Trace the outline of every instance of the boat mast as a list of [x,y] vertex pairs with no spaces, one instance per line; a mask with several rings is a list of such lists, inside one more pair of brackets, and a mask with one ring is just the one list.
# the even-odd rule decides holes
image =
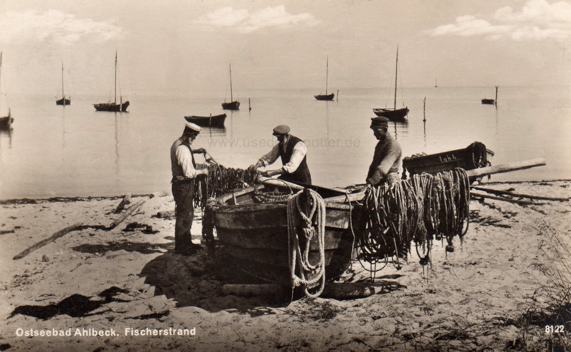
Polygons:
[[497,105],[498,93],[498,86],[496,86],[495,89],[495,98],[494,102],[496,106]]
[[229,64],[229,68],[230,84],[230,88],[231,98],[231,102],[233,102],[233,98],[232,85],[232,79],[231,68],[231,64]]
[[326,86],[325,95],[327,95],[328,91],[328,56],[326,59]]
[[63,63],[62,61],[62,100],[63,98],[65,103],[64,87],[64,80],[63,76],[64,72]]
[[115,62],[115,66],[114,83],[114,104],[118,103],[117,102],[116,96],[117,76],[117,52],[116,50]]
[[397,47],[396,57],[395,72],[395,76],[394,95],[394,110],[396,110],[397,89],[398,70],[398,45]]

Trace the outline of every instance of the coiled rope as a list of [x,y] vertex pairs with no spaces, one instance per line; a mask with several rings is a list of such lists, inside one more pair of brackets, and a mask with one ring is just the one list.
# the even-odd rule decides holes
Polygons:
[[[401,266],[399,258],[407,259],[413,240],[416,245],[416,250],[422,265],[430,263],[430,249],[433,239],[447,239],[446,252],[454,251],[452,239],[457,236],[462,238],[469,228],[469,204],[470,198],[468,177],[464,169],[458,168],[435,175],[423,174],[414,176],[409,180],[403,180],[391,186],[385,184],[375,187],[369,187],[364,198],[364,213],[359,224],[357,238],[358,258],[371,264],[371,272],[379,271],[391,261],[399,270]],[[377,270],[377,264],[383,261],[385,265]]]
[[[326,206],[324,201],[318,193],[312,190],[307,190],[308,193],[301,191],[292,196],[287,203],[287,215],[289,260],[289,264],[292,282],[292,288],[303,286],[305,295],[311,298],[316,298],[322,293],[325,286],[325,232]],[[311,246],[312,242],[317,242],[319,250],[319,257],[316,263],[312,264],[309,259]],[[300,201],[305,194],[311,195],[306,201],[311,203],[311,207],[306,215],[303,209]],[[317,290],[314,293],[309,291],[317,286]],[[302,224],[296,226],[297,222]]]

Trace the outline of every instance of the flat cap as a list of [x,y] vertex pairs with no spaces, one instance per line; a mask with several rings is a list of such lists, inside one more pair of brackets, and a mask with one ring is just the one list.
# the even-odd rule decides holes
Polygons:
[[277,125],[273,130],[273,135],[285,135],[289,133],[290,131],[290,127],[286,125]]
[[185,122],[185,126],[184,133],[199,133],[201,129],[201,127],[193,123],[189,122]]
[[389,119],[385,117],[381,116],[371,117],[371,123],[370,127],[372,128],[377,127],[388,127]]

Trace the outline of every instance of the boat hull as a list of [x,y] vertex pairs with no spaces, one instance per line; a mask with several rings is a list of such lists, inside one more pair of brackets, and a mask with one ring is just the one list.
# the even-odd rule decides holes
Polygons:
[[94,107],[96,111],[112,112],[127,112],[127,109],[131,102],[127,101],[119,104],[115,103],[104,103],[94,104]]
[[7,115],[9,116],[0,117],[0,129],[2,129],[6,130],[10,129],[14,120],[11,116],[12,115]]
[[334,98],[335,94],[333,93],[329,94],[323,95],[315,95],[314,98],[319,101],[332,101]]
[[189,116],[185,116],[185,120],[196,124],[203,127],[224,128],[224,123],[227,116],[226,114],[218,114],[220,115],[203,116],[199,116],[193,115]]
[[494,99],[490,99],[486,98],[481,100],[481,104],[488,105],[493,105],[495,104],[495,100]]
[[239,110],[240,104],[240,102],[238,101],[233,101],[231,102],[226,102],[221,104],[223,109],[226,110]]
[[[214,210],[214,221],[217,235],[222,246],[217,256],[221,259],[221,265],[228,269],[221,271],[222,279],[229,282],[240,283],[273,283],[285,286],[291,286],[291,278],[289,264],[288,228],[287,223],[287,207],[286,203],[231,205],[219,206]],[[338,278],[350,264],[353,241],[353,236],[350,228],[351,208],[347,205],[332,203],[327,205],[326,214],[326,225],[324,238],[326,277],[328,281]],[[317,263],[319,256],[319,247],[312,242],[309,254],[310,263]]]
[[382,116],[387,118],[392,121],[402,121],[406,120],[409,110],[406,106],[405,108],[398,109],[378,108],[373,109],[373,112],[378,116]]
[[61,106],[69,105],[71,104],[71,100],[66,98],[62,98],[58,100],[56,100],[56,105],[63,105]]

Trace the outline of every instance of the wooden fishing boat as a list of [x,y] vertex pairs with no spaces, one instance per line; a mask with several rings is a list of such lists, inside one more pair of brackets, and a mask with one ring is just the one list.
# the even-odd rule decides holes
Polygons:
[[403,159],[403,172],[409,176],[416,174],[426,173],[433,174],[454,169],[458,167],[469,170],[491,166],[490,158],[494,155],[493,151],[488,149],[482,142],[474,142],[467,147],[462,149],[458,149],[429,155],[414,155]]
[[334,98],[335,94],[333,93],[328,94],[328,58],[327,56],[326,63],[326,71],[325,90],[325,94],[314,95],[314,98],[319,101],[332,101]]
[[123,102],[121,96],[118,104],[117,101],[117,51],[115,58],[114,93],[114,101],[112,102],[100,103],[94,104],[94,108],[98,111],[109,112],[127,112],[127,109],[130,104],[130,101]]
[[71,100],[70,98],[66,98],[64,92],[64,76],[63,78],[64,71],[63,62],[62,65],[62,98],[57,100],[56,101],[56,105],[66,106],[71,104]]
[[226,101],[221,104],[223,109],[226,110],[239,110],[240,102],[236,100],[235,102],[233,99],[232,79],[232,76],[231,65],[229,65],[230,91],[231,97],[230,102],[226,102]]
[[[216,251],[221,266],[227,269],[220,272],[226,282],[243,283],[270,283],[292,287],[288,256],[289,251],[287,215],[287,202],[256,203],[255,199],[266,188],[248,188],[237,193],[223,196],[213,208],[213,221],[221,248]],[[353,243],[353,235],[351,229],[351,214],[352,208],[341,200],[336,202],[329,202],[325,198],[326,212],[324,243],[325,255],[325,275],[327,281],[336,279],[344,272],[350,263]],[[310,246],[309,258],[312,263],[318,262],[319,248],[313,241]]]
[[397,100],[398,78],[398,48],[397,46],[396,56],[395,73],[394,96],[394,101],[393,108],[373,108],[373,112],[378,116],[382,116],[387,118],[392,121],[401,121],[405,120],[407,115],[409,111],[408,107],[397,109],[396,104],[397,106]]
[[185,116],[185,120],[196,124],[203,127],[224,128],[224,123],[227,116],[225,113],[222,114],[206,116],[199,116],[195,115]]

